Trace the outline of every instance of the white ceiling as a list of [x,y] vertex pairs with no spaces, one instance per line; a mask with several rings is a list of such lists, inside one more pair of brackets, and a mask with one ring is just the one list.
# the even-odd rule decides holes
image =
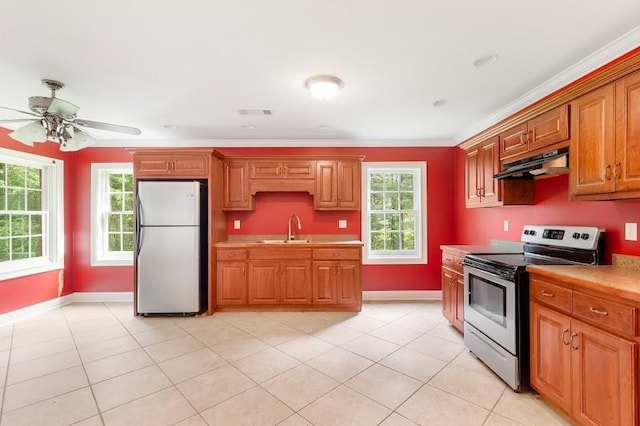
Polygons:
[[[103,138],[101,145],[297,145],[434,145],[453,145],[606,61],[640,45],[640,0],[538,0],[534,1],[478,0],[225,0],[70,0],[60,1],[23,0],[0,2],[0,105],[27,110],[28,96],[49,94],[39,81],[44,78],[58,79],[67,85],[57,96],[80,106],[79,117],[142,128],[142,135],[134,138],[113,133],[93,132]],[[312,98],[304,86],[304,80],[315,74],[332,74],[344,80],[344,89],[333,99],[325,102]],[[472,61],[493,52],[501,58],[491,66],[475,68]],[[237,109],[272,109],[273,116],[239,116]],[[0,118],[18,118],[21,114],[0,110]],[[438,98],[451,101],[439,109],[432,105]],[[178,125],[177,130],[162,127],[168,124]]]

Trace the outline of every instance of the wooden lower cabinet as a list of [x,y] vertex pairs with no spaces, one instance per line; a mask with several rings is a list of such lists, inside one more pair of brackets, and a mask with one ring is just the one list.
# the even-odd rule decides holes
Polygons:
[[248,290],[249,296],[248,300],[249,304],[267,304],[271,305],[284,304],[309,304],[311,300],[311,261],[280,261],[258,260],[249,262],[249,281]]
[[247,275],[246,271],[247,267],[246,262],[218,262],[217,267],[217,303],[220,305],[245,305],[247,302]]
[[361,303],[360,263],[355,261],[314,261],[313,297],[312,302],[315,304],[338,304],[355,305]]
[[442,296],[442,305],[443,315],[448,321],[453,326],[462,333],[464,332],[464,279],[462,265],[462,257],[448,252],[443,249],[442,262],[441,282]]
[[530,304],[531,384],[544,398],[567,413],[579,424],[592,425],[638,425],[638,344],[632,340],[620,337],[538,303],[533,300]]
[[280,262],[257,260],[251,260],[249,264],[248,299],[248,304],[265,304],[274,305],[279,303],[280,284],[279,283],[279,270]]

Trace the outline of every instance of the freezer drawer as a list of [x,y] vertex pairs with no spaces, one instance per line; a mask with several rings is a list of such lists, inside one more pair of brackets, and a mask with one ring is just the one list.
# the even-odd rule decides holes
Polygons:
[[199,234],[200,230],[197,225],[187,227],[144,227],[140,229],[140,235],[141,241],[137,261],[137,310],[139,314],[156,313],[185,313],[198,312],[200,307],[199,246]]

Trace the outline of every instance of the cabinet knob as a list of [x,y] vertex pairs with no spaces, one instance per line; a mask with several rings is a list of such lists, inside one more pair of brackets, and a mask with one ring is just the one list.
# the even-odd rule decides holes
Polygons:
[[578,343],[573,344],[578,340],[574,339],[579,335],[576,333],[572,333],[571,336],[571,348],[574,350],[578,350],[579,348]]
[[562,334],[562,341],[564,345],[568,345],[571,343],[569,339],[567,339],[567,336],[566,336],[569,331],[568,329],[563,329]]
[[611,167],[610,165],[606,165],[604,170],[605,180],[609,181],[612,178]]
[[608,314],[608,312],[604,309],[599,309],[592,306],[589,308],[592,313],[599,315],[607,316]]
[[545,297],[549,297],[552,298],[556,296],[552,293],[547,292],[543,290],[541,291],[541,295]]
[[621,177],[621,164],[620,162],[616,162],[614,165],[614,169],[613,170],[615,179],[620,179]]

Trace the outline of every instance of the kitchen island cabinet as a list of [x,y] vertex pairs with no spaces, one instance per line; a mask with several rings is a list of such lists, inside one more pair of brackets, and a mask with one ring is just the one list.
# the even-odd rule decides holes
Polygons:
[[[640,296],[640,282],[635,278],[636,285],[627,286],[635,280],[629,276],[634,273],[611,267],[597,267],[537,266],[528,268],[530,275],[530,311],[531,385],[547,400],[568,414],[579,424],[618,425],[636,425],[640,423],[638,404],[640,388],[638,371],[640,338],[637,301]],[[596,277],[605,275],[609,271],[609,281],[598,282]]]

